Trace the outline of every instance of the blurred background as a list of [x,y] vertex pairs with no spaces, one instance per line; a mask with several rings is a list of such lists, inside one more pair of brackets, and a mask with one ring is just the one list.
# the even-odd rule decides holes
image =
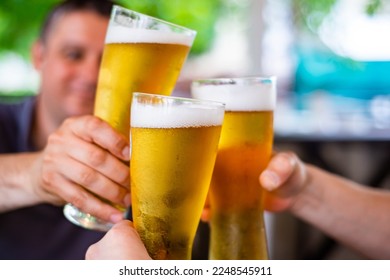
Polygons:
[[[303,160],[372,187],[390,188],[389,170],[390,166],[390,0],[172,0],[168,1],[148,0],[117,0],[120,5],[197,30],[198,34],[173,95],[189,96],[190,82],[198,78],[268,75],[275,75],[278,80],[278,102],[275,117],[275,150],[294,150]],[[26,95],[36,94],[38,82],[38,75],[31,66],[29,52],[47,11],[57,0],[24,1],[20,0],[0,0],[0,101],[12,101]],[[364,257],[356,254],[304,223],[286,214],[267,214],[267,225],[271,259],[359,259]],[[199,251],[204,250],[208,243],[200,238]],[[203,252],[195,252],[199,258],[206,257]]]

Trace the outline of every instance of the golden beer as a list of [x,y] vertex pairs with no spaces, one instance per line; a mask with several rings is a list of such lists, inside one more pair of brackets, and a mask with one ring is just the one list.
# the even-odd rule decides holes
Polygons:
[[[130,168],[133,217],[134,226],[140,235],[152,259],[191,259],[192,246],[196,231],[209,187],[217,151],[223,115],[223,107],[220,103],[217,107],[191,107],[192,101],[187,105],[178,108],[174,105],[164,104],[165,101],[157,100],[151,106],[154,110],[144,108],[133,100],[131,123],[131,135],[132,151]],[[209,114],[211,110],[217,113]]]
[[268,259],[267,243],[263,215],[263,199],[262,190],[258,178],[260,173],[267,165],[272,153],[273,135],[274,81],[264,84],[262,80],[245,78],[227,82],[211,80],[213,85],[206,86],[202,82],[194,84],[192,92],[193,96],[199,98],[226,102],[226,110],[219,145],[218,152],[209,193],[211,212],[210,226],[211,230],[209,259],[230,259],[234,260],[247,259]]
[[[141,91],[166,95],[170,95],[191,47],[196,33],[195,31],[154,18],[114,5],[106,35],[102,61],[100,66],[94,110],[94,115],[104,120],[129,140],[130,110],[133,92]],[[71,222],[86,228],[105,231],[111,228],[112,224],[101,220],[87,213],[82,212],[71,204],[67,204],[64,209],[64,214]],[[103,201],[110,204],[124,212],[123,208],[99,197]]]
[[129,134],[129,121],[132,93],[137,91],[170,95],[174,87],[181,69],[184,63],[190,48],[189,45],[170,43],[162,43],[154,42],[150,43],[136,42],[128,43],[110,43],[106,44],[102,60],[98,83],[94,114],[109,123],[122,134],[128,138]]
[[266,166],[271,156],[273,137],[273,111],[253,112],[232,112],[225,113],[219,148],[212,180],[210,192],[210,203],[212,212],[210,253],[212,259],[267,259],[267,250],[263,219],[262,193],[258,178],[260,173]]

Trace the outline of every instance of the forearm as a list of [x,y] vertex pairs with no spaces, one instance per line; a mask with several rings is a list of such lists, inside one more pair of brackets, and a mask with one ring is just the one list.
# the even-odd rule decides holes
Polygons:
[[292,213],[311,224],[315,226],[342,243],[357,251],[371,258],[378,259],[390,259],[390,223],[390,193],[365,187],[350,181],[326,172],[311,166],[307,166],[308,176],[305,188],[291,208]]
[[0,213],[36,204],[42,202],[38,195],[34,191],[34,189],[32,177],[34,173],[33,166],[38,157],[38,153],[23,153],[19,154],[4,154],[0,155]]

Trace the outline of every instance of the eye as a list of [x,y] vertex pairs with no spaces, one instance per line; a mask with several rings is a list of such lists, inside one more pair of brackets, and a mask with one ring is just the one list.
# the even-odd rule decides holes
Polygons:
[[65,50],[65,55],[66,59],[70,60],[71,61],[78,61],[82,59],[83,57],[83,52],[78,50],[67,50],[66,52]]

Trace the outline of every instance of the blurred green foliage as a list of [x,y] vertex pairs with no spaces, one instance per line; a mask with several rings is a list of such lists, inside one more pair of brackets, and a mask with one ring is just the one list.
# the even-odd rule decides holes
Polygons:
[[309,0],[294,0],[293,3],[295,19],[297,26],[304,29],[308,28],[311,31],[315,32],[325,18],[331,11],[333,7],[338,0],[315,0],[317,1]]
[[381,7],[382,9],[382,7],[384,3],[382,2],[386,0],[369,0],[367,5],[366,8],[366,13],[370,15],[374,15]]
[[28,56],[31,45],[35,39],[44,17],[49,9],[57,0],[36,0],[32,1],[22,0],[0,0],[0,53],[7,51],[13,51],[19,53],[25,57]]
[[[193,29],[197,31],[197,36],[191,51],[191,55],[201,54],[209,49],[215,36],[215,24],[219,17],[223,12],[225,7],[230,6],[232,1],[224,0],[171,0],[167,1],[149,0],[117,0],[116,3],[120,5],[137,11],[143,13]],[[19,53],[24,57],[28,57],[31,44],[36,38],[47,11],[60,0],[36,0],[32,1],[24,0],[0,0],[0,53],[7,51],[13,51]]]
[[[291,0],[294,13],[294,21],[299,29],[304,30],[308,30],[315,34],[323,21],[329,14],[332,10],[336,4],[338,4],[339,0]],[[375,15],[378,11],[384,7],[384,2],[390,0],[365,0],[365,12],[371,16]]]

